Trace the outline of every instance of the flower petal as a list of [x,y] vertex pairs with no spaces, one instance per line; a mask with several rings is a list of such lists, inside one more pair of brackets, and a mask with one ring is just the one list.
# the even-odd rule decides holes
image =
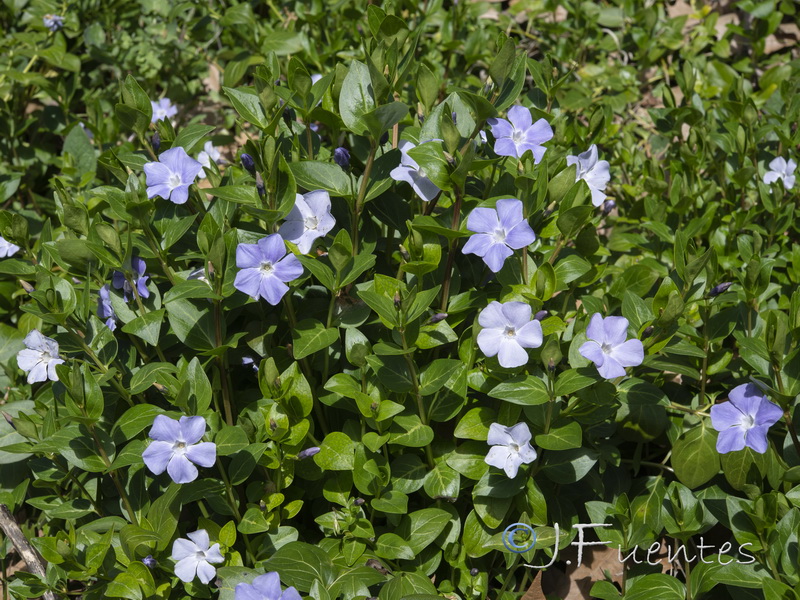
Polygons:
[[529,304],[522,302],[512,301],[502,304],[502,312],[510,325],[516,329],[520,329],[531,321],[532,310]]
[[216,461],[216,444],[209,442],[201,442],[187,448],[186,457],[192,462],[203,467],[212,467]]
[[603,364],[598,366],[597,367],[599,374],[606,379],[612,379],[618,377],[626,376],[625,368],[610,355],[606,355]]
[[517,330],[516,335],[517,342],[524,348],[537,348],[541,346],[543,342],[543,332],[541,324],[539,321],[531,321],[523,326],[523,327]]
[[601,342],[606,344],[615,345],[622,344],[627,339],[627,330],[629,323],[627,319],[623,317],[612,317],[606,317],[603,321],[603,328],[604,336]]
[[205,433],[206,427],[206,420],[201,416],[182,416],[179,421],[180,431],[180,440],[184,442],[188,445],[197,444]]
[[414,180],[412,184],[412,188],[423,201],[428,202],[432,201],[440,192],[440,188],[433,183],[429,178],[417,176],[415,177],[412,176]]
[[532,117],[530,109],[527,108],[520,105],[515,105],[508,110],[508,116],[509,120],[515,129],[524,131],[532,126]]
[[509,429],[509,434],[513,439],[513,440],[519,447],[527,444],[532,440],[532,436],[528,426],[524,421],[516,424]]
[[188,184],[186,185],[181,185],[174,188],[169,196],[169,200],[175,204],[183,204],[187,202],[189,193]]
[[490,125],[492,134],[496,139],[505,138],[509,138],[513,135],[514,127],[510,122],[504,119],[495,118],[491,118],[486,121]]
[[499,272],[501,270],[506,259],[514,253],[507,245],[500,243],[494,243],[486,253],[483,258],[489,269],[495,273]]
[[491,235],[483,233],[475,233],[467,240],[462,249],[462,254],[474,254],[482,258],[495,243]]
[[496,140],[494,148],[495,153],[499,156],[508,156],[518,158],[521,156],[515,143],[510,137],[503,137]]
[[632,339],[612,348],[610,356],[623,367],[631,367],[641,365],[644,359],[644,351],[642,342],[637,339]]
[[165,471],[173,455],[173,444],[165,441],[154,441],[146,448],[142,455],[143,462],[152,473],[159,475]]
[[511,452],[506,445],[494,445],[489,450],[484,460],[486,464],[502,469],[504,468],[507,460]]
[[605,343],[605,336],[603,324],[604,320],[600,313],[594,313],[591,318],[586,330],[587,338],[601,344]]
[[38,363],[42,361],[42,353],[43,352],[31,349],[23,349],[17,353],[17,363],[19,368],[27,372],[34,368]]
[[149,437],[155,440],[173,443],[179,440],[181,432],[180,422],[165,415],[157,415],[149,432]]
[[205,551],[209,549],[210,543],[210,539],[207,530],[203,529],[200,529],[196,531],[191,533],[187,533],[188,538],[190,539],[197,545],[198,549]]
[[289,287],[274,275],[271,275],[262,277],[260,286],[259,293],[267,302],[274,306],[278,304],[284,295],[289,291]]
[[579,354],[585,358],[593,362],[599,368],[605,361],[605,356],[600,345],[594,341],[586,341],[579,349]]
[[177,538],[173,544],[171,558],[174,560],[178,561],[190,556],[194,556],[198,550],[196,544],[189,540],[184,538]]
[[729,400],[721,403],[713,405],[710,411],[712,426],[715,430],[721,432],[733,427],[738,427],[742,424],[743,413],[738,409]]
[[480,312],[478,319],[479,324],[484,328],[497,328],[502,329],[506,327],[507,323],[505,314],[503,312],[501,303],[497,301],[493,301]]
[[179,561],[175,566],[174,573],[182,582],[189,583],[194,580],[197,570],[199,562],[195,556],[189,556]]
[[527,363],[529,358],[527,352],[514,340],[506,337],[506,339],[502,340],[498,354],[498,360],[500,365],[505,368],[515,368],[523,365]]
[[526,142],[530,144],[542,145],[554,137],[553,129],[546,119],[540,118],[526,131]]
[[282,281],[287,282],[292,281],[300,277],[303,272],[303,267],[298,258],[292,254],[287,254],[285,257],[273,265],[274,270],[273,272],[276,277]]
[[255,268],[248,268],[239,271],[236,276],[234,282],[234,287],[238,290],[243,292],[253,298],[258,300],[261,281],[261,272]]
[[199,560],[197,566],[197,575],[200,581],[204,584],[208,584],[215,576],[216,572],[216,568],[204,560]]
[[255,578],[252,583],[253,587],[261,593],[265,598],[280,598],[282,592],[280,585],[280,578],[278,572],[269,572]]
[[757,426],[767,425],[768,427],[773,425],[783,418],[784,411],[779,406],[768,400],[764,400],[759,407],[755,417],[755,422]]
[[29,371],[27,378],[27,382],[30,384],[47,381],[48,377],[47,370],[47,365],[43,361],[38,363]]
[[518,452],[513,452],[509,454],[506,460],[506,463],[504,467],[505,472],[508,477],[513,479],[517,476],[519,467],[522,463],[522,459]]
[[264,260],[274,264],[286,255],[286,247],[282,237],[277,233],[275,234],[271,234],[259,240],[257,243]]
[[501,227],[507,231],[509,231],[519,224],[524,221],[523,214],[523,206],[520,200],[512,198],[501,199],[496,202],[496,211],[498,220]]
[[739,427],[732,427],[720,432],[717,440],[716,447],[717,451],[721,454],[742,450],[745,446],[745,439],[744,430]]
[[483,329],[478,333],[477,342],[479,347],[486,357],[491,357],[496,356],[499,351],[503,336],[502,329],[489,328],[487,329]]
[[198,470],[188,459],[185,455],[178,455],[174,454],[170,460],[167,467],[167,471],[172,480],[176,483],[181,484],[188,483],[195,480],[198,475]]
[[535,241],[536,237],[534,232],[527,221],[523,221],[506,233],[505,244],[515,250],[525,248]]
[[497,210],[483,207],[473,209],[467,219],[467,229],[473,232],[493,234],[500,226]]

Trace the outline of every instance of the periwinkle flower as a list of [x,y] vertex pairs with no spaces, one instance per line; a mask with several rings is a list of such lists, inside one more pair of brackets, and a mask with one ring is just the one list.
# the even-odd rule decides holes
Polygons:
[[189,188],[203,168],[202,164],[189,156],[183,148],[178,146],[160,154],[157,162],[146,163],[143,167],[146,175],[147,197],[151,198],[158,196],[171,201],[176,204],[183,204],[188,200]]
[[220,551],[219,542],[210,547],[210,539],[206,530],[201,529],[192,533],[187,534],[189,539],[177,538],[173,544],[171,558],[177,562],[174,569],[175,574],[182,582],[191,583],[196,575],[203,584],[208,584],[216,574],[216,568],[209,563],[220,563],[225,560]]
[[334,162],[344,170],[348,169],[350,165],[350,153],[346,148],[342,147],[337,147],[334,151],[333,156]]
[[733,284],[732,282],[724,282],[715,286],[710,290],[709,295],[711,297],[715,297],[727,291]]
[[537,348],[543,344],[543,331],[539,321],[531,320],[532,309],[528,304],[521,302],[511,302],[501,303],[497,301],[493,301],[479,313],[478,321],[482,328],[477,337],[477,343],[481,350],[487,357],[498,356],[499,364],[505,368],[514,368],[525,364],[528,360],[528,355],[525,348]]
[[585,342],[579,349],[579,353],[584,357],[594,362],[600,375],[608,380],[626,375],[625,367],[639,366],[644,361],[644,351],[642,342],[635,338],[626,341],[629,321],[623,317],[609,317],[603,318],[600,313],[594,313],[586,330],[586,334],[590,341]]
[[[149,298],[150,292],[146,287],[149,276],[145,274],[146,268],[146,262],[140,257],[132,257],[131,262],[130,269],[133,273],[133,283],[140,298]],[[115,289],[122,289],[124,301],[129,302],[134,297],[133,288],[123,272],[119,271],[114,271],[112,278],[112,284]]]
[[788,190],[793,188],[796,180],[794,173],[797,167],[796,162],[791,159],[787,160],[781,157],[777,157],[769,163],[769,169],[763,177],[763,182],[768,185],[773,183],[779,179],[783,181],[784,187]]
[[158,153],[160,148],[161,141],[160,136],[156,131],[151,137],[151,145],[154,153]]
[[172,419],[164,415],[157,415],[148,436],[154,440],[144,451],[142,457],[145,464],[154,475],[159,475],[166,470],[173,481],[179,484],[188,483],[195,480],[199,474],[196,465],[204,467],[212,467],[216,460],[216,445],[211,442],[200,442],[206,430],[206,421],[202,416],[182,417],[178,420]]
[[204,149],[197,155],[197,160],[202,166],[198,174],[199,179],[205,179],[207,176],[204,170],[204,168],[210,169],[212,162],[218,163],[220,161],[221,157],[220,151],[215,147],[211,141],[209,141],[204,144]]
[[428,202],[434,199],[441,191],[427,176],[425,172],[413,158],[407,153],[416,146],[416,145],[407,140],[402,140],[398,147],[401,152],[401,162],[399,166],[393,169],[390,173],[391,178],[397,181],[403,181],[409,183],[414,191],[423,201]]
[[577,165],[576,172],[576,182],[582,179],[586,182],[590,190],[592,199],[592,204],[596,207],[601,206],[606,198],[604,190],[610,179],[609,164],[606,160],[599,160],[597,146],[593,143],[586,152],[581,153],[577,156],[569,155],[566,158],[567,165]]
[[256,373],[260,369],[258,364],[253,357],[249,356],[244,356],[241,360],[242,366],[250,366]]
[[483,258],[489,269],[496,273],[500,271],[506,259],[513,254],[513,250],[524,248],[535,241],[536,237],[527,220],[523,217],[521,200],[511,198],[498,200],[495,209],[480,207],[473,210],[467,218],[467,229],[474,232],[464,246],[462,252],[466,254],[471,253]]
[[616,209],[616,202],[613,200],[608,200],[603,203],[602,212],[602,216],[607,216],[615,207]]
[[281,235],[276,233],[264,237],[255,244],[239,244],[236,251],[236,265],[240,270],[237,274],[234,281],[234,287],[255,299],[263,298],[273,305],[277,305],[289,289],[286,283],[302,276],[303,268],[299,260],[292,254],[287,254],[285,243]]
[[494,150],[497,155],[521,158],[525,152],[531,150],[536,165],[542,160],[546,149],[542,144],[552,139],[554,133],[549,123],[542,117],[533,124],[531,111],[525,107],[517,105],[508,110],[508,120],[496,118],[488,119],[487,123],[491,126],[492,133],[496,140]]
[[255,578],[251,584],[243,583],[239,583],[235,588],[234,600],[301,600],[301,596],[294,587],[289,587],[283,592],[281,588],[279,574],[276,572],[269,572]]
[[169,119],[177,115],[178,110],[176,106],[171,103],[170,99],[165,97],[156,102],[151,100],[152,114],[151,123],[155,123],[161,120]]
[[47,14],[43,16],[43,22],[44,26],[52,32],[57,31],[63,27],[64,16]]
[[155,569],[158,564],[156,560],[154,559],[152,555],[149,555],[142,559],[142,563],[150,569]]
[[100,319],[105,319],[105,323],[108,328],[113,331],[116,329],[116,315],[112,306],[110,296],[110,286],[107,284],[100,288],[98,301],[97,314]]
[[18,246],[6,240],[0,235],[0,258],[4,258],[9,257],[17,253],[21,248]]
[[729,400],[712,406],[711,411],[712,426],[719,432],[716,448],[719,453],[725,453],[742,450],[746,446],[761,454],[766,453],[768,446],[767,435],[769,428],[782,418],[784,412],[780,407],[768,400],[759,387],[752,383],[736,386],[729,394]]
[[492,447],[485,458],[485,462],[490,465],[504,470],[508,478],[516,478],[520,464],[528,464],[534,461],[538,455],[535,450],[530,444],[532,437],[531,433],[526,423],[522,422],[508,428],[496,422],[490,425],[487,442]]
[[34,328],[27,335],[24,340],[26,348],[17,353],[17,363],[20,368],[28,373],[27,380],[29,384],[50,380],[59,381],[55,368],[59,364],[64,364],[64,360],[58,357],[59,349],[58,342],[46,336]]
[[546,310],[539,310],[534,316],[534,320],[538,321],[542,321],[549,316],[549,312]]
[[291,241],[297,245],[301,253],[305,254],[309,252],[316,240],[326,235],[335,226],[335,220],[331,213],[331,200],[328,192],[324,190],[315,190],[302,195],[297,194],[295,204],[279,229],[279,233],[283,239]]

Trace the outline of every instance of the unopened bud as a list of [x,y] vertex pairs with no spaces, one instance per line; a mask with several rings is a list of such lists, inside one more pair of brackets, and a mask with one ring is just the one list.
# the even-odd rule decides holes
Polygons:
[[377,413],[379,408],[379,406],[377,402],[373,402],[370,406],[370,410],[374,413]]
[[616,209],[616,204],[614,200],[607,200],[603,205],[602,214],[605,216],[609,214],[615,207]]
[[418,113],[417,117],[420,124],[421,125],[423,124],[425,120],[425,116],[421,113]]
[[401,308],[401,297],[398,290],[397,292],[396,290],[393,300],[395,308],[398,310]]
[[300,460],[311,457],[320,452],[320,447],[311,447],[301,451],[297,456],[297,459]]
[[13,421],[13,417],[7,413],[6,412],[2,412],[2,414],[7,423],[14,429],[16,430],[16,428]]
[[555,363],[554,359],[550,358],[548,361],[548,370],[552,372],[555,371],[556,367],[556,363]]
[[451,118],[453,123],[456,124],[457,122],[457,114],[454,110],[451,114]]
[[411,261],[410,260],[410,255],[406,248],[400,244],[399,248],[399,252],[404,260],[407,262]]
[[278,426],[275,420],[274,419],[270,419],[269,422],[269,426],[272,432],[274,432],[277,430]]
[[357,506],[361,506],[365,503],[365,499],[359,497],[354,500],[354,505]]
[[549,312],[546,310],[542,310],[537,312],[534,316],[534,320],[538,321],[542,321],[543,320],[549,316]]
[[474,577],[478,575],[479,573],[479,569],[474,567],[471,569],[470,570],[470,575]]
[[25,281],[21,280],[19,280],[19,282],[22,288],[29,294],[35,291],[35,288],[31,285]]
[[144,558],[141,561],[144,565],[150,569],[154,569],[157,565],[158,564],[156,560],[151,556],[153,555],[149,555]]
[[339,147],[334,150],[333,158],[335,163],[345,170],[349,169],[350,163],[350,153],[345,147]]
[[160,148],[160,138],[159,134],[156,132],[152,135],[151,140],[151,144],[152,148],[155,153],[158,153]]
[[642,335],[642,339],[645,339],[651,336],[654,330],[654,326],[649,326],[643,331]]
[[256,173],[255,175],[257,191],[262,198],[265,194],[265,188],[263,179],[260,174],[261,173]]
[[380,145],[381,145],[385,144],[388,140],[388,132],[387,132],[383,134],[380,139]]
[[448,313],[447,313],[441,312],[443,313],[437,313],[432,316],[429,321],[430,324],[434,324],[442,321],[448,317]]
[[714,287],[709,293],[709,297],[715,297],[725,292],[732,286],[732,282],[723,282]]
[[242,167],[246,170],[252,175],[255,175],[255,165],[253,157],[249,154],[245,153],[242,153],[240,158],[241,160]]

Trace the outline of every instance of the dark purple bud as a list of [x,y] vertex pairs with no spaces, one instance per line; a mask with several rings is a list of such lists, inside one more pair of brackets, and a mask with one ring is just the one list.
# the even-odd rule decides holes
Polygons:
[[401,297],[398,290],[397,292],[396,290],[393,300],[395,308],[398,310],[401,308]]
[[556,363],[555,362],[551,357],[548,362],[548,370],[552,372],[555,371],[556,367]]
[[388,140],[388,132],[387,132],[383,134],[380,139],[380,145],[381,145],[385,144]]
[[361,506],[365,503],[365,499],[359,497],[354,500],[354,505],[357,506]]
[[458,123],[457,122],[457,114],[454,110],[451,114],[451,118],[454,124]]
[[151,138],[151,145],[155,153],[158,153],[160,148],[160,137],[158,133],[156,131]]
[[158,564],[156,560],[151,556],[153,555],[149,555],[142,559],[142,563],[150,569],[154,569],[157,565]]
[[289,128],[291,128],[291,123],[296,120],[296,112],[292,108],[288,107],[284,109],[283,116],[284,121]]
[[421,125],[423,124],[425,120],[425,116],[421,113],[418,113],[417,117],[420,124]]
[[442,321],[448,317],[448,313],[436,313],[430,318],[429,322],[430,324],[434,324],[439,322]]
[[616,206],[616,204],[614,200],[607,200],[603,205],[602,214],[605,216],[609,214]]
[[250,174],[255,176],[255,165],[254,160],[252,156],[246,153],[242,153],[241,158],[241,163],[244,169],[247,170]]
[[297,459],[300,460],[311,457],[320,452],[320,447],[311,447],[301,451],[297,456]]
[[265,188],[263,179],[259,173],[255,173],[257,191],[259,195],[259,196],[263,197],[265,194]]
[[472,567],[474,568],[470,569],[470,575],[474,577],[478,575],[479,574],[479,570],[480,569]]
[[654,330],[654,326],[649,326],[643,331],[642,335],[642,339],[645,339],[651,336]]
[[549,316],[549,312],[546,310],[542,310],[537,312],[534,316],[534,320],[538,321],[542,321],[543,320]]
[[725,292],[732,286],[732,282],[723,282],[714,287],[709,293],[709,297],[715,297]]
[[2,412],[3,416],[6,421],[12,428],[16,430],[16,428],[13,422],[13,418],[8,413],[4,412]]
[[350,153],[345,147],[339,147],[334,150],[333,158],[335,163],[345,170],[349,169],[350,163]]

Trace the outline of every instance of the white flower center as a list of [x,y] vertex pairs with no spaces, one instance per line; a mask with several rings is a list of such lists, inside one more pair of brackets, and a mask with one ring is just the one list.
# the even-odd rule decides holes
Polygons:
[[319,224],[317,216],[311,216],[304,219],[304,227],[308,230],[316,230]]
[[607,343],[603,343],[602,345],[601,343],[601,348],[602,352],[606,354],[610,354],[613,350],[613,346]]
[[506,326],[503,332],[503,335],[507,337],[512,339],[516,337],[516,330],[515,328],[510,326]]
[[186,443],[182,441],[176,441],[173,445],[173,453],[181,456],[186,454],[187,448]]
[[263,261],[265,262],[262,262],[259,268],[263,275],[264,274],[270,274],[274,269],[272,263],[268,261]]
[[206,560],[206,555],[205,551],[199,550],[196,552],[196,556],[197,560]]
[[518,453],[520,449],[519,445],[513,442],[508,446],[513,452],[517,452]]
[[181,177],[179,173],[174,173],[173,171],[170,175],[167,181],[167,185],[172,189],[176,188],[182,184]]
[[498,228],[492,233],[492,238],[495,243],[505,243],[506,235],[506,231],[502,228]]
[[42,351],[41,356],[41,358],[42,362],[47,363],[53,358],[50,353],[46,351]]
[[746,430],[752,429],[755,425],[755,416],[747,414],[749,415],[744,415],[741,423],[742,427]]
[[511,137],[512,141],[516,144],[522,143],[525,139],[525,131],[515,128],[512,133]]

